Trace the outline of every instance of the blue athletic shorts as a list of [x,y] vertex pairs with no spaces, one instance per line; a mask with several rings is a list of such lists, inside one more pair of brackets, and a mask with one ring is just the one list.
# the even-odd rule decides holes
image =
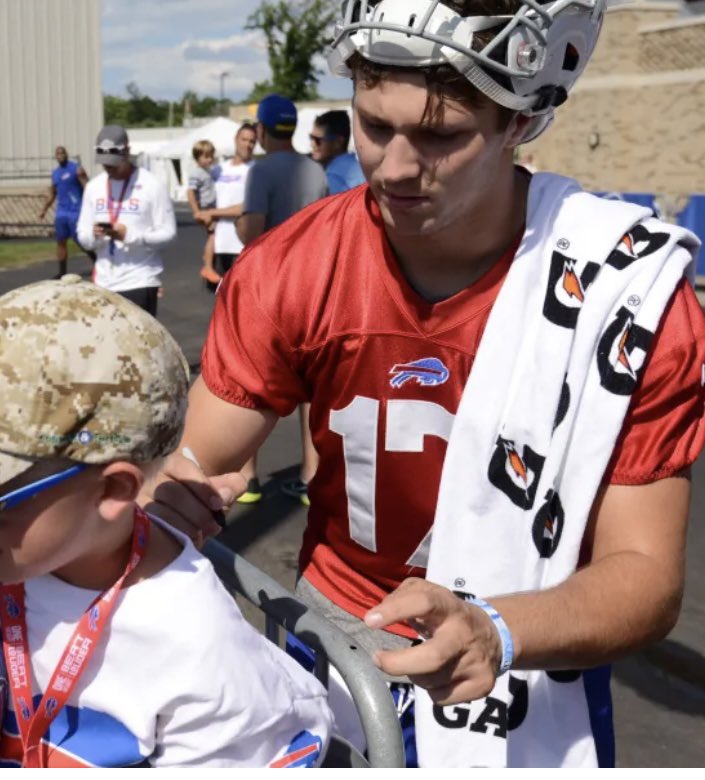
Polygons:
[[55,219],[55,236],[58,241],[63,241],[72,238],[76,241],[77,235],[77,229],[78,215],[65,214],[63,215],[57,215]]

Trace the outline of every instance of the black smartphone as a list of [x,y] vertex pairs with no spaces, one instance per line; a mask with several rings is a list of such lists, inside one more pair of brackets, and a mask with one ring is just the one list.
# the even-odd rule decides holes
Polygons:
[[113,226],[111,222],[96,222],[95,225],[105,230],[111,230]]

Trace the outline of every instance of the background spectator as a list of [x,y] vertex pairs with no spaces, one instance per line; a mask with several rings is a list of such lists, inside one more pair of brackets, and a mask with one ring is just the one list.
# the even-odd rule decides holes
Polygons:
[[196,165],[192,170],[189,176],[187,192],[187,198],[194,218],[205,226],[208,235],[203,252],[203,267],[200,273],[201,277],[208,282],[217,283],[219,278],[214,269],[214,226],[211,219],[204,215],[206,211],[215,207],[216,203],[215,181],[220,174],[220,168],[214,164],[216,153],[214,145],[208,140],[200,140],[194,146],[192,152]]
[[310,135],[312,158],[323,165],[326,171],[329,193],[336,194],[363,184],[365,179],[356,155],[348,150],[351,134],[351,125],[347,110],[332,110],[318,116],[315,121],[313,131]]
[[130,159],[128,134],[120,125],[108,125],[101,130],[96,139],[96,162],[104,166],[105,171],[91,180],[86,188],[78,226],[79,239],[84,246],[96,249],[95,281],[98,285],[122,294],[156,317],[158,291],[160,287],[163,263],[158,250],[176,237],[176,223],[172,203],[164,186],[147,170],[134,166]]
[[[57,279],[67,272],[68,246],[68,239],[72,237],[82,250],[77,235],[77,225],[82,203],[83,192],[88,180],[84,169],[76,162],[69,159],[65,146],[56,146],[55,157],[58,165],[52,173],[52,181],[46,201],[39,215],[40,220],[44,219],[50,207],[57,201],[55,217],[56,254],[58,265]],[[85,250],[93,262],[96,258],[95,252]]]

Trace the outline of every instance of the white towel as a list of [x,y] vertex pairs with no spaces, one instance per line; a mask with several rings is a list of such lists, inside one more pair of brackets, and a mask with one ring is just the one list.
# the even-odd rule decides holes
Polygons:
[[[547,174],[534,175],[529,193],[526,232],[491,313],[453,427],[444,466],[426,578],[449,588],[481,597],[549,588],[574,573],[588,516],[618,436],[652,336],[675,287],[692,261],[699,242],[689,231],[655,220],[648,209],[628,203],[604,200],[582,191],[573,180]],[[464,709],[437,710],[438,721],[427,693],[417,688],[417,740],[421,766],[596,766],[597,760],[582,677],[574,674],[561,682],[541,671],[511,672],[500,678],[489,698],[472,703],[465,727],[457,728],[458,719],[465,721]]]

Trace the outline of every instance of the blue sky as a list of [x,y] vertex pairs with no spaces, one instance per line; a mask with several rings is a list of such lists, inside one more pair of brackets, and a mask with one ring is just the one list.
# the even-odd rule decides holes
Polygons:
[[[267,78],[269,74],[263,38],[258,32],[243,30],[247,17],[259,4],[259,0],[103,0],[102,38],[103,56],[103,92],[125,96],[125,84],[135,81],[142,92],[155,98],[178,99],[187,88],[202,94],[219,95],[220,85],[217,73],[229,71],[225,81],[226,96],[236,101],[247,96],[253,83]],[[318,90],[325,97],[348,97],[351,93],[349,81],[324,76]]]

